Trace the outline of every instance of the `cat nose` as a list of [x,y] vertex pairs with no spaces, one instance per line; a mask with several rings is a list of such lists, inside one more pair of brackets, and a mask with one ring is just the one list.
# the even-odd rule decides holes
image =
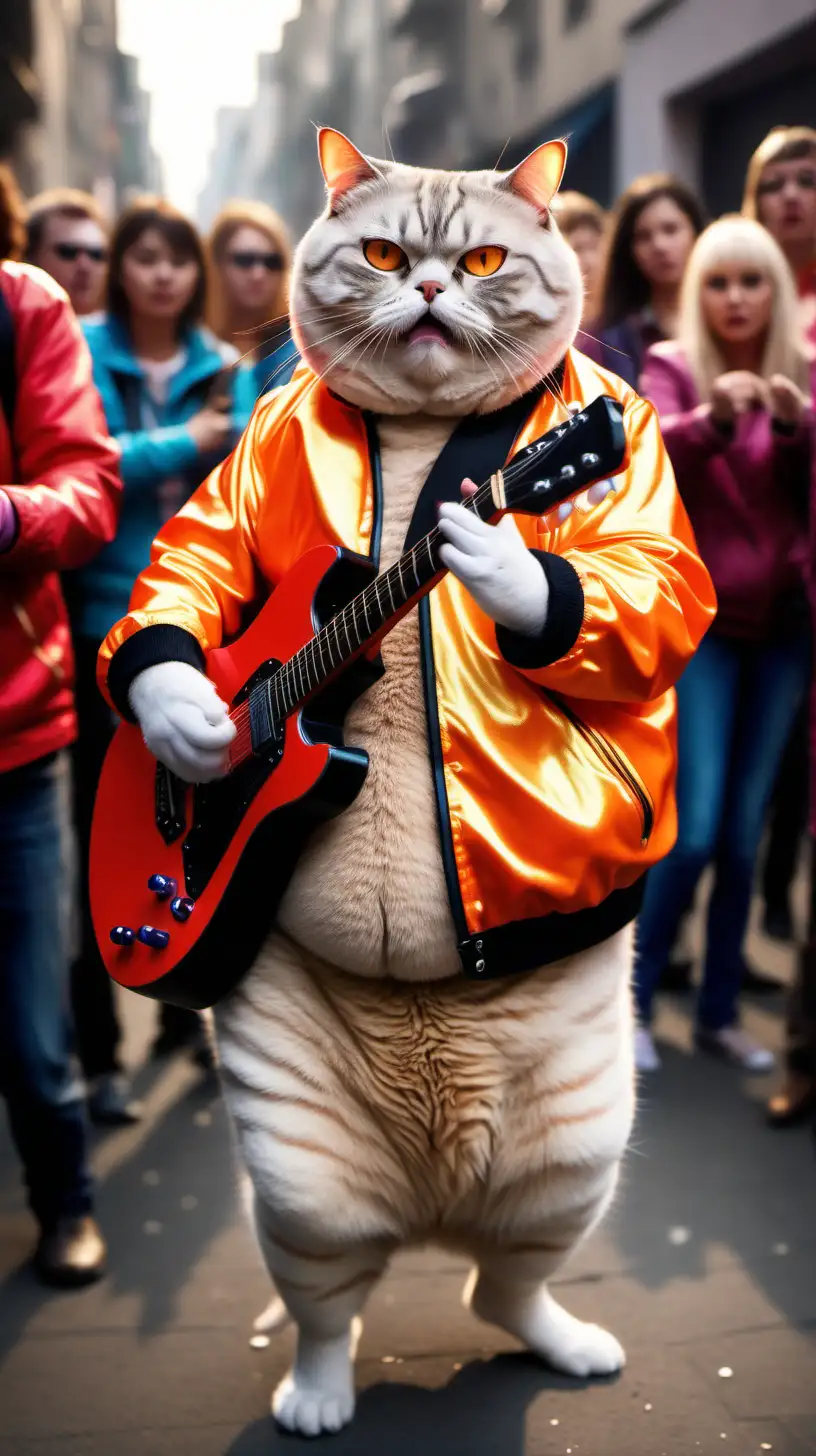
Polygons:
[[426,281],[416,285],[417,291],[422,292],[426,302],[430,305],[437,294],[445,291],[445,285],[437,281]]

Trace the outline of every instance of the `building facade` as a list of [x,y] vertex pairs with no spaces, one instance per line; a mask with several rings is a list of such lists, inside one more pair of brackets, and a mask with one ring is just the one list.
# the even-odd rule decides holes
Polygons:
[[331,124],[344,131],[366,152],[432,167],[511,167],[536,145],[556,135],[569,141],[566,185],[586,192],[606,206],[634,176],[645,171],[671,169],[699,190],[714,213],[737,205],[746,158],[771,125],[782,122],[816,124],[816,4],[810,0],[676,0],[595,0],[303,0],[299,14],[284,27],[280,51],[259,61],[257,100],[245,113],[245,141],[217,148],[218,187],[223,197],[243,190],[275,205],[298,236],[322,206],[323,191],[315,156],[315,124]]
[[0,156],[12,163],[26,195],[64,184],[92,192],[111,215],[127,195],[160,185],[158,163],[149,143],[149,99],[139,84],[136,62],[118,52],[116,0],[14,0],[0,6]]
[[739,5],[718,4],[713,0],[677,0],[641,8],[626,30],[619,88],[617,178],[619,187],[637,173],[665,168],[673,171],[700,191],[713,215],[739,207],[747,158],[773,125],[802,124],[816,127],[816,8],[812,0],[740,0]]

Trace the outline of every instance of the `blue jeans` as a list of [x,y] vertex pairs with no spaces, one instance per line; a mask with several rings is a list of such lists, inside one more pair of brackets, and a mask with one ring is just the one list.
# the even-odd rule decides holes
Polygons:
[[69,1002],[68,871],[66,851],[68,767],[64,753],[0,775],[0,1091],[7,1103],[11,1132],[23,1164],[32,1212],[45,1229],[61,1218],[87,1213],[92,1207],[91,1180],[86,1159],[86,1132],[82,1088],[74,1072]]
[[640,1020],[647,1025],[651,1017],[653,996],[675,939],[681,917],[691,904],[699,878],[709,863],[715,862],[715,881],[708,912],[703,978],[697,1013],[699,1027],[713,1032],[736,1023],[742,972],[742,946],[749,916],[755,865],[776,776],[798,710],[807,691],[811,668],[810,636],[804,632],[770,644],[753,644],[708,634],[678,684],[677,842],[669,855],[649,872],[638,928],[635,988]]

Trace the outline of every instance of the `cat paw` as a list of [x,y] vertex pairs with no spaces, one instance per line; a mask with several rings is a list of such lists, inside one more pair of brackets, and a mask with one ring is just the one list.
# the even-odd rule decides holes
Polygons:
[[294,1373],[290,1372],[281,1382],[274,1394],[272,1402],[272,1411],[279,1425],[289,1432],[311,1437],[338,1432],[351,1421],[354,1412],[355,1402],[354,1391],[350,1388],[339,1391],[311,1389],[299,1384]]
[[533,1353],[560,1372],[579,1378],[612,1374],[623,1368],[626,1359],[624,1349],[612,1334],[596,1324],[581,1321],[564,1309],[543,1285],[530,1297],[529,1293],[477,1277],[475,1271],[465,1288],[464,1299],[476,1316],[507,1331],[521,1341]]
[[553,1368],[563,1373],[579,1378],[610,1375],[622,1369],[626,1360],[625,1352],[619,1342],[610,1332],[595,1324],[581,1321],[552,1301],[546,1319],[528,1342],[529,1347]]

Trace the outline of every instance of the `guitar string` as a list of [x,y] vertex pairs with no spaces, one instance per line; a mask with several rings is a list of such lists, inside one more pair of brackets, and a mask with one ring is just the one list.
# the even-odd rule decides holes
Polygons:
[[[375,604],[381,618],[375,630],[379,631],[390,619],[380,599],[380,586],[387,586],[392,616],[409,604],[412,595],[406,597],[402,577],[402,564],[411,561],[419,593],[440,569],[432,554],[443,535],[437,526],[360,594],[342,608],[325,626],[270,678],[266,684],[274,694],[278,722],[290,716],[319,684],[320,676],[326,676],[322,645],[327,647],[331,673],[338,671],[347,659],[359,652],[365,640],[361,639],[357,619],[358,606],[362,610],[368,636],[372,636],[367,610]],[[241,705],[231,716],[239,731],[230,756],[233,764],[243,761],[252,751],[251,744],[244,744],[251,726],[249,702]],[[494,505],[491,481],[486,481],[463,505],[478,515],[484,505]],[[511,463],[501,475],[506,485],[530,469],[531,459],[526,450],[519,459]],[[539,446],[532,459],[537,465],[553,449],[566,432],[569,421],[553,430],[553,438],[544,449]],[[403,599],[398,607],[394,601],[392,587],[395,578],[399,578]],[[333,627],[339,657],[336,662],[330,638]],[[430,567],[430,575],[420,580],[419,566],[425,571]],[[350,612],[355,641],[350,637],[348,616]],[[346,639],[346,650],[340,639],[341,622]],[[316,677],[314,685],[310,677],[313,669]],[[320,656],[319,669],[316,654]]]
[[[368,637],[373,636],[367,612],[376,605],[380,619],[374,631],[379,631],[393,615],[407,606],[413,593],[406,594],[402,568],[410,563],[419,592],[441,568],[432,554],[444,536],[437,525],[429,533],[330,619],[318,633],[273,674],[266,684],[274,693],[278,722],[291,715],[326,675],[323,647],[327,649],[330,672],[337,672],[348,658],[359,652],[365,641],[361,636],[356,614],[361,610]],[[510,485],[529,469],[532,463],[539,464],[561,440],[572,422],[578,424],[578,417],[553,428],[553,439],[530,455],[532,444],[501,473],[504,485]],[[241,752],[250,714],[249,702],[244,702],[231,716],[239,731],[230,756],[233,763],[242,761],[246,755]],[[481,518],[481,507],[493,504],[492,478],[482,484],[463,505]],[[386,611],[380,598],[380,588],[387,588],[391,612]],[[398,606],[395,602],[392,588],[398,580],[402,598]],[[339,656],[336,662],[330,636],[333,628]],[[346,639],[346,649],[339,638],[341,623]],[[420,581],[420,567],[431,574]],[[355,641],[349,634],[349,613]],[[312,683],[312,670],[316,680]]]
[[[303,670],[307,676],[308,692],[312,692],[311,671],[319,672],[314,650],[322,651],[321,636],[327,637],[334,625],[340,659],[336,664],[330,655],[331,670],[336,671],[346,656],[338,635],[342,624],[349,653],[353,654],[359,651],[365,639],[361,638],[357,621],[358,608],[362,610],[368,636],[372,636],[367,609],[376,605],[381,618],[376,632],[390,619],[380,599],[380,589],[387,590],[392,615],[407,606],[414,592],[406,594],[402,577],[403,564],[412,566],[417,585],[415,590],[420,591],[430,578],[419,579],[418,566],[431,569],[432,576],[441,570],[432,553],[444,538],[438,527],[434,527],[425,537],[381,574],[361,593],[348,603],[277,672],[283,690],[287,689],[290,699],[292,689],[300,695],[288,707],[287,712],[291,713],[306,694],[298,686],[295,675]],[[502,472],[503,483],[511,486],[516,479],[528,471],[533,460],[537,465],[559,442],[569,423],[554,428],[554,437],[543,450],[539,446],[531,460],[525,452]],[[465,508],[481,517],[482,507],[493,506],[492,482],[488,479],[464,504]],[[392,589],[398,581],[402,590],[402,599],[398,606],[395,602]],[[353,643],[349,631],[349,615],[355,638]]]

